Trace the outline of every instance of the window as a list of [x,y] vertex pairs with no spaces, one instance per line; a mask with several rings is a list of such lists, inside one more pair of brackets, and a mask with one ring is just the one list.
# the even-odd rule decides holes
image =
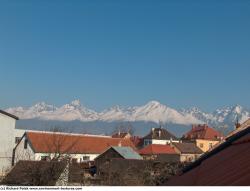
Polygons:
[[21,141],[21,137],[15,137],[15,144],[17,144]]
[[89,161],[90,160],[90,156],[84,156],[82,157],[83,161]]
[[192,160],[191,156],[189,159],[188,157],[188,162],[191,162]]
[[209,148],[212,148],[213,146],[213,144],[211,143],[209,143]]
[[75,158],[73,158],[72,161],[72,163],[77,163],[77,159]]
[[50,159],[50,157],[48,156],[41,156],[41,160],[44,161],[49,161]]
[[28,140],[26,138],[24,144],[24,149],[27,149],[28,144]]
[[146,140],[148,139],[144,140],[144,144],[145,146],[153,143],[152,142],[151,140]]
[[203,148],[204,144],[203,146],[203,143],[200,143],[200,148]]

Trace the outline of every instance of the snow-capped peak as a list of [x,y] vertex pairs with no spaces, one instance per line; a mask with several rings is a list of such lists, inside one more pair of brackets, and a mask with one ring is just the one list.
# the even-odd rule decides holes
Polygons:
[[81,107],[81,103],[79,99],[75,100],[74,100],[69,104],[76,107]]
[[198,123],[207,123],[211,125],[217,126],[223,124],[228,124],[229,122],[234,124],[237,118],[242,122],[250,117],[250,112],[241,106],[240,105],[236,105],[232,107],[227,107],[220,109],[218,109],[211,113],[201,111],[199,108],[195,107],[188,109],[183,109],[179,111],[165,105],[164,105],[157,101],[150,101],[144,105],[140,106],[130,107],[125,108],[117,105],[101,112],[97,112],[93,110],[89,109],[85,107],[81,104],[80,100],[75,100],[70,103],[59,107],[57,107],[41,102],[34,105],[28,108],[19,107],[6,109],[6,111],[15,115],[22,119],[26,119],[37,118],[45,120],[53,120],[72,121],[72,120],[89,121],[147,121],[159,123],[159,122],[164,123],[182,124],[187,125]]
[[238,104],[233,107],[233,112],[238,113],[236,114],[240,114],[242,112],[243,108],[241,105]]
[[153,100],[154,101],[150,101],[145,105],[148,106],[156,106],[161,105],[161,103],[157,101]]
[[29,108],[29,110],[38,112],[51,111],[55,111],[56,109],[56,107],[52,105],[47,104],[44,102],[40,102],[38,103],[33,106]]

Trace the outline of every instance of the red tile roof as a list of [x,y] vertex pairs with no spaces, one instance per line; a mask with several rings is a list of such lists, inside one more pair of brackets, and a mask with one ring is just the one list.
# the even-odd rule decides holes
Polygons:
[[221,133],[210,127],[205,124],[203,125],[193,125],[192,129],[183,136],[183,139],[187,139],[191,140],[194,139],[198,139],[215,140],[220,140],[224,137],[223,136]]
[[203,156],[185,169],[183,174],[174,177],[168,181],[165,185],[174,186],[250,186],[250,125],[249,127],[227,139],[226,141],[216,148]]
[[144,155],[160,154],[177,154],[173,148],[169,145],[163,145],[151,144],[147,146],[140,150],[139,149],[139,154]]
[[62,153],[75,153],[73,154],[79,153],[98,154],[102,153],[110,147],[113,146],[125,146],[132,147],[134,150],[135,148],[132,142],[128,139],[115,138],[96,136],[89,136],[79,135],[65,134],[53,133],[27,132],[26,135],[31,145],[35,152],[40,153],[53,153],[59,151]]

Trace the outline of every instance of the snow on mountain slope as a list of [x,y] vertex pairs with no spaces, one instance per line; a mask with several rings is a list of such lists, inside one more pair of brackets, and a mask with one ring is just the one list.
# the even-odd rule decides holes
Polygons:
[[110,122],[115,121],[129,121],[133,122],[140,121],[160,123],[170,123],[174,124],[187,125],[201,123],[207,123],[214,126],[218,126],[228,124],[233,125],[238,117],[239,121],[242,122],[250,117],[250,112],[246,109],[239,105],[231,107],[226,107],[215,111],[211,113],[204,112],[195,107],[188,109],[183,109],[179,111],[155,101],[151,101],[144,105],[140,106],[125,108],[117,106],[108,109],[101,112],[97,112],[89,109],[81,105],[80,100],[73,100],[70,104],[66,104],[60,107],[56,107],[42,102],[28,108],[19,107],[6,109],[6,111],[15,115],[16,115],[22,119],[32,119],[36,118],[44,120],[49,120],[68,121],[79,120],[84,122],[97,121],[106,121]]
[[88,109],[82,106],[79,100],[75,100],[70,103],[71,104],[62,105],[64,106],[58,108],[54,106],[46,104],[47,103],[42,102],[28,108],[16,107],[18,108],[10,108],[6,110],[8,112],[18,116],[21,119],[30,119],[37,118],[47,120],[51,120],[70,121],[77,120],[86,121],[90,121],[98,119],[98,114],[94,111]]
[[143,106],[135,108],[134,111],[131,116],[131,121],[150,121],[158,123],[160,122],[165,123],[184,124],[200,123],[202,122],[198,120],[193,117],[194,116],[188,115],[183,115],[177,111],[171,108],[161,104],[159,102],[155,101],[152,101]]
[[40,102],[29,108],[18,107],[16,108],[10,108],[6,110],[6,111],[15,115],[22,119],[27,119],[38,118],[45,115],[49,115],[56,111],[58,109],[55,106],[46,104],[45,102]]
[[213,114],[215,117],[215,121],[216,121],[220,123],[225,123],[229,121],[234,121],[235,123],[238,117],[239,122],[241,123],[247,120],[250,116],[250,112],[246,109],[239,105],[234,105],[236,106],[226,107],[222,109],[217,109]]
[[99,114],[99,119],[103,120],[104,121],[124,121],[128,119],[128,115],[126,109],[122,108],[119,107],[119,106],[115,106],[109,109],[105,110]]
[[241,123],[245,121],[249,118],[250,118],[250,114],[249,110],[246,109],[239,105],[234,105],[236,106],[225,107],[221,109],[218,109],[211,113],[207,113],[202,111],[197,108],[193,108],[186,110],[182,110],[181,113],[185,115],[186,114],[190,114],[195,117],[195,118],[204,122],[211,125],[216,126],[228,125],[232,126],[237,120],[237,117],[240,123]]

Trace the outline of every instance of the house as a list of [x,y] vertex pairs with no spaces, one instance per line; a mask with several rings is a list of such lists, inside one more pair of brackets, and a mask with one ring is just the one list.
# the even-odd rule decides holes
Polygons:
[[63,158],[67,157],[76,162],[92,161],[111,146],[126,146],[134,148],[134,146],[130,139],[113,138],[105,136],[97,136],[76,134],[45,132],[26,132],[23,136],[21,140],[14,149],[13,154],[13,164],[20,160],[48,160],[52,158]]
[[193,143],[187,143],[183,142],[185,143],[173,143],[171,144],[176,153],[178,153],[180,156],[180,162],[192,162],[198,159],[203,153],[203,151]]
[[18,117],[15,116],[2,110],[0,110],[0,129],[1,133],[0,138],[0,176],[5,174],[6,170],[8,170],[11,166],[12,151],[15,145],[14,135],[15,133],[15,128],[16,120],[18,120]]
[[180,174],[172,178],[168,181],[164,183],[164,185],[173,186],[250,186],[250,124],[246,127],[229,137],[222,143],[211,151],[206,153],[193,163],[184,168]]
[[143,156],[144,161],[145,160],[154,160],[166,162],[179,162],[180,160],[180,155],[169,145],[164,145],[150,144],[140,150],[139,149],[139,153],[142,157]]
[[117,159],[137,160],[142,160],[143,158],[134,150],[130,147],[123,147],[117,146],[113,146],[111,147],[97,157],[95,159],[95,164],[98,172],[99,167],[103,165],[106,161],[109,161],[114,158]]
[[1,183],[1,184],[5,185],[16,186],[63,186],[67,185],[68,181],[68,172],[66,168],[68,166],[66,161],[61,162],[55,161],[49,161],[51,162],[43,161],[19,161],[13,168],[6,176]]
[[144,147],[150,144],[159,144],[163,145],[170,144],[172,142],[179,142],[179,140],[171,133],[167,130],[163,128],[159,127],[161,128],[152,128],[150,133],[143,138]]
[[224,136],[219,132],[205,124],[203,125],[193,125],[191,130],[185,134],[184,134],[182,138],[183,142],[193,142],[204,152],[208,151],[216,145],[220,143],[224,138]]
[[113,134],[111,137],[114,138],[130,138],[131,136],[132,135],[128,132],[122,132],[118,131],[118,132]]

